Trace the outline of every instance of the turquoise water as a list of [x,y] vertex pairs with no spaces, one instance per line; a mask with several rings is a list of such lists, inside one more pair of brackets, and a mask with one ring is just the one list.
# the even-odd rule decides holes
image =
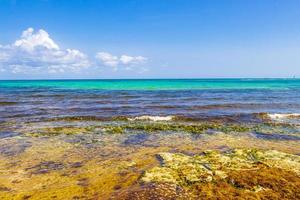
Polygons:
[[235,119],[240,120],[246,120],[251,119],[252,114],[261,112],[274,113],[300,113],[300,79],[178,79],[174,80],[163,79],[159,80],[46,80],[24,81],[0,81],[0,121],[9,121],[13,120],[30,121],[66,116],[90,116],[100,118],[104,117],[108,118],[116,116],[125,116],[158,115],[162,116],[175,115],[195,118],[218,117],[224,118],[229,116],[231,120]]
[[127,80],[122,80],[16,80],[10,80],[8,81],[4,80],[0,81],[0,88],[21,88],[28,87],[32,88],[47,87],[53,88],[72,89],[93,89],[116,90],[173,90],[182,89],[186,90],[197,89],[287,89],[300,88],[300,79],[157,79],[135,80]]

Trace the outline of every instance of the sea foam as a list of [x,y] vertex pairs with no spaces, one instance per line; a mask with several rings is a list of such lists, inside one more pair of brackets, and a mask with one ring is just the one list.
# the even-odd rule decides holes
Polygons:
[[273,120],[277,120],[288,119],[296,118],[300,118],[300,113],[287,113],[283,114],[279,113],[276,113],[272,114],[268,114],[268,117]]
[[142,120],[157,121],[170,121],[175,117],[173,116],[158,116],[142,115],[144,116],[139,116],[131,118],[129,118],[127,119],[131,121]]

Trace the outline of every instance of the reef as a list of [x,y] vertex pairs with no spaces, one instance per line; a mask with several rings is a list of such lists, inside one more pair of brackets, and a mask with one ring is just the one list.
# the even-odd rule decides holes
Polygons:
[[240,124],[229,124],[207,123],[178,123],[156,122],[139,121],[137,122],[129,122],[123,121],[109,124],[101,123],[93,125],[87,125],[83,126],[77,125],[53,126],[49,127],[38,128],[33,131],[25,133],[29,136],[45,136],[58,135],[62,134],[69,135],[87,133],[99,133],[116,134],[120,134],[136,132],[150,133],[161,132],[178,132],[194,134],[200,134],[205,133],[205,131],[211,130],[220,131],[225,133],[238,132],[246,132],[251,130],[248,126]]
[[180,132],[196,134],[201,134],[208,130],[212,130],[221,131],[226,133],[231,132],[245,132],[250,130],[249,127],[243,125],[235,124],[229,124],[223,125],[216,123],[198,123],[194,124],[182,123],[165,123],[159,122],[151,123],[147,122],[144,122],[140,123],[129,123],[117,126],[109,126],[105,127],[106,129],[110,133],[123,133],[127,130],[128,131],[140,131],[149,133],[156,132]]
[[289,125],[279,122],[252,123],[215,121],[193,121],[164,118],[153,119],[144,117],[135,118],[115,117],[114,121],[86,116],[56,118],[44,121],[35,120],[21,123],[17,121],[0,122],[0,199],[131,199],[263,199],[300,199],[298,191],[300,187],[299,153],[299,125]]
[[237,199],[234,197],[240,197],[251,199],[299,199],[300,195],[298,190],[300,186],[300,156],[285,153],[274,150],[236,149],[229,152],[223,153],[216,151],[206,151],[201,155],[190,156],[179,153],[159,153],[158,158],[162,161],[162,166],[155,167],[145,172],[141,180],[143,183],[168,184],[172,184],[181,188],[189,192],[191,197],[209,199]]
[[39,129],[33,132],[29,132],[25,134],[28,136],[34,136],[32,137],[45,136],[58,135],[62,134],[69,135],[85,133],[91,133],[94,129],[94,127],[90,126],[83,127],[65,126],[61,127],[47,127]]

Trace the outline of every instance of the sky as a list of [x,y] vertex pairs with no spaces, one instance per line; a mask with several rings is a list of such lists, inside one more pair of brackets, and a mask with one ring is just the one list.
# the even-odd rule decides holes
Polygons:
[[280,78],[300,77],[300,0],[294,0],[71,0],[0,0],[0,79],[67,79],[138,78]]

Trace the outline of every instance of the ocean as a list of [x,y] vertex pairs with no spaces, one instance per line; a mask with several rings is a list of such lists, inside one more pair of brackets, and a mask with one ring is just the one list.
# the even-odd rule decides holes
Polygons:
[[0,199],[185,199],[237,199],[299,199],[300,165],[300,79],[163,79],[161,80],[42,80],[0,81]]
[[199,118],[199,117],[222,116],[235,116],[239,114],[248,115],[264,112],[269,113],[298,113],[300,110],[300,79],[160,79],[156,80],[38,80],[8,81],[0,81],[0,120],[4,121],[13,118],[27,121],[49,118],[68,116],[90,116],[99,117],[128,116],[132,117],[145,115],[162,116],[181,116]]
[[4,80],[0,81],[0,88],[42,88],[65,89],[86,89],[109,90],[186,90],[209,89],[295,89],[300,88],[300,79],[252,79],[247,78],[243,79],[124,79],[80,80]]

